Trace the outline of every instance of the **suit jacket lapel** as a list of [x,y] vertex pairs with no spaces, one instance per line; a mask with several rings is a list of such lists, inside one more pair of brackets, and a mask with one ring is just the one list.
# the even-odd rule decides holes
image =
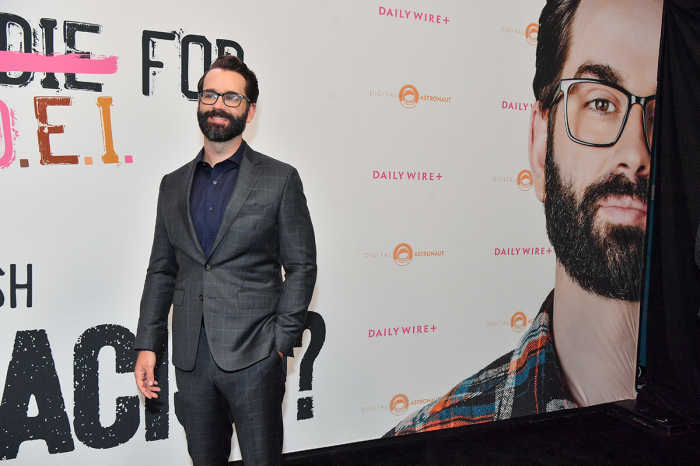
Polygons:
[[261,171],[257,166],[257,162],[252,160],[254,153],[248,145],[245,149],[237,177],[231,197],[228,203],[216,238],[212,250],[212,255],[219,244],[230,228],[232,224],[256,183]]
[[190,162],[189,169],[187,172],[186,179],[182,182],[186,183],[186,190],[180,190],[186,194],[178,199],[178,208],[183,223],[192,240],[192,243],[200,254],[202,258],[207,258],[199,239],[192,217],[190,209],[190,198],[196,164],[199,157],[199,154],[194,160]]

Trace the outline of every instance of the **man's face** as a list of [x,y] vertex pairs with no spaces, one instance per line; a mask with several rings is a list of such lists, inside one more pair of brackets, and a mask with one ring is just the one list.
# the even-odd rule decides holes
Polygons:
[[[624,131],[614,146],[606,148],[584,146],[571,140],[566,133],[564,104],[560,101],[556,108],[556,114],[548,123],[544,164],[544,182],[540,184],[539,195],[544,200],[548,234],[559,261],[573,280],[584,289],[607,298],[638,301],[641,282],[647,202],[646,197],[650,165],[650,155],[647,148],[642,123],[641,105],[632,106]],[[574,19],[569,55],[562,74],[563,78],[594,78],[612,81],[638,97],[656,94],[656,75],[661,16],[661,3],[653,0],[582,0]]]
[[[206,105],[199,102],[197,112],[198,122],[203,135],[212,142],[224,142],[229,141],[241,135],[246,127],[246,123],[251,121],[255,112],[255,105],[250,105],[244,100],[239,107],[232,108],[225,105],[221,96],[214,105]],[[203,89],[221,94],[229,92],[233,92],[245,95],[245,78],[237,72],[217,68],[209,71],[204,80]]]

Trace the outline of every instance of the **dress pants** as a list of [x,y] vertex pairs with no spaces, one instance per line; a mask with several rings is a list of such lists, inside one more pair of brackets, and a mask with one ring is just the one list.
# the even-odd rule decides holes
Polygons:
[[233,429],[235,425],[244,466],[281,465],[283,440],[282,404],[285,391],[286,369],[286,356],[283,360],[274,349],[269,357],[239,371],[224,371],[217,366],[210,352],[204,328],[202,325],[195,367],[192,371],[183,371],[176,368],[176,379],[178,390],[178,410],[185,429],[189,453],[195,466],[213,466],[228,465]]

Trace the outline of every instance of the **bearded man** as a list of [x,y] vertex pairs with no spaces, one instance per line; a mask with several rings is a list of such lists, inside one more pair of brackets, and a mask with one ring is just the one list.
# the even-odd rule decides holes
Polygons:
[[258,87],[256,75],[236,56],[219,56],[200,80],[197,116],[205,144],[195,159],[162,179],[159,195],[154,240],[143,293],[135,348],[140,351],[135,367],[136,384],[145,398],[157,398],[160,390],[154,376],[156,353],[167,333],[168,315],[172,304],[172,357],[178,389],[176,410],[185,427],[188,449],[194,465],[228,465],[234,422],[244,465],[280,465],[283,441],[282,408],[286,376],[286,356],[293,354],[293,345],[301,333],[316,279],[316,254],[314,232],[299,176],[295,168],[254,151],[241,137],[246,125],[253,119],[257,107]]
[[401,435],[634,398],[640,294],[642,284],[651,144],[653,132],[657,65],[663,3],[659,0],[549,0],[541,13],[533,88],[537,102],[532,111],[529,136],[529,155],[535,193],[544,206],[548,236],[556,254],[555,286],[517,347],[397,425],[386,436]]

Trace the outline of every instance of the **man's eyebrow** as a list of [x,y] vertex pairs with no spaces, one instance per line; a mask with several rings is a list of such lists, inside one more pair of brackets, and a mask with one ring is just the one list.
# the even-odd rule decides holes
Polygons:
[[229,91],[219,92],[213,89],[209,89],[203,89],[203,92],[209,92],[216,93],[220,95],[228,94],[232,94],[243,95],[239,93],[234,91]]
[[621,86],[623,81],[622,76],[614,69],[608,65],[590,62],[586,62],[580,66],[575,74],[575,78],[587,77],[591,77],[599,79]]

